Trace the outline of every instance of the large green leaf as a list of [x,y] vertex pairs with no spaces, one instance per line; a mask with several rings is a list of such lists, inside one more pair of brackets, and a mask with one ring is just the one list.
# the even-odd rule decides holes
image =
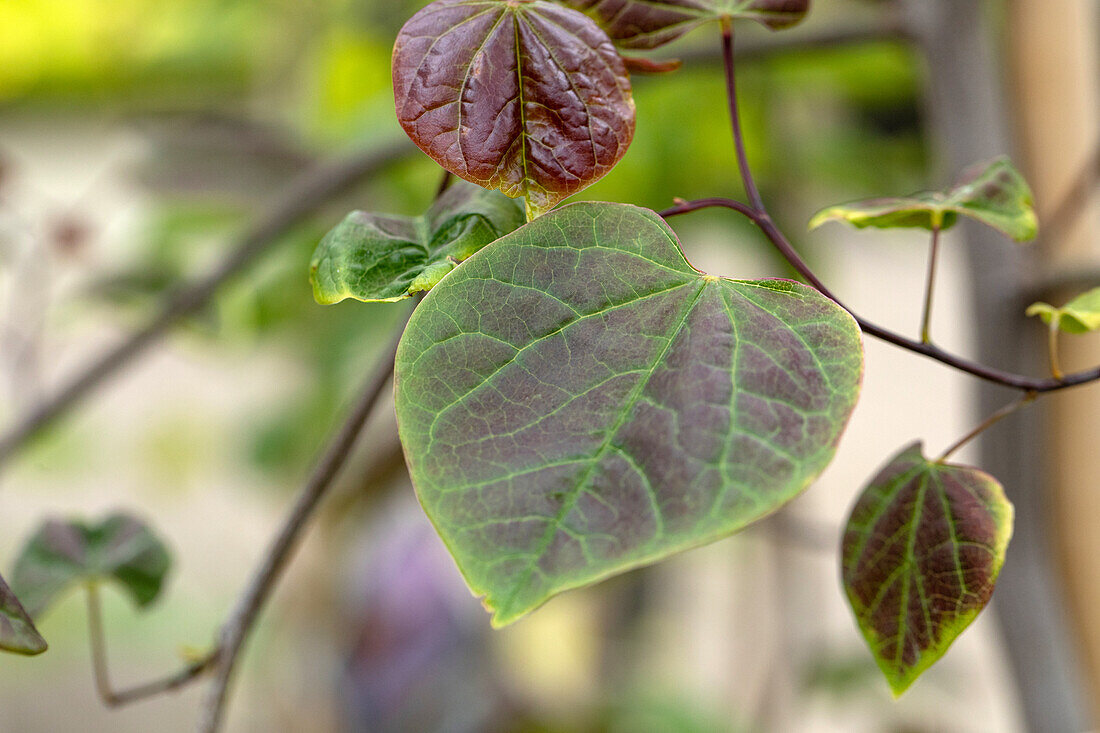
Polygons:
[[722,537],[770,513],[802,491],[830,461],[857,397],[862,367],[861,335],[852,317],[814,289],[785,280],[734,281],[701,274],[688,264],[671,229],[653,212],[622,204],[580,203],[551,213],[486,247],[445,278],[417,308],[403,336],[396,360],[396,401],[400,435],[420,500],[475,594],[484,595],[496,626],[511,622],[562,590],[578,587]]
[[861,631],[896,696],[905,691],[920,674],[940,658],[990,600],[1012,531],[1013,509],[997,480],[978,469],[926,460],[918,442],[894,457],[863,491],[848,520],[842,547],[844,586]]
[[622,158],[634,136],[635,110],[629,77],[623,62],[608,36],[585,14],[545,0],[437,0],[416,13],[403,27],[393,49],[393,80],[398,120],[413,142],[446,169],[471,182],[500,190],[512,198],[524,197],[532,218],[602,177]]
[[35,627],[33,622],[18,599],[0,575],[0,650],[27,655],[37,655],[47,650],[47,644]]
[[333,304],[350,297],[365,302],[399,300],[430,289],[448,272],[483,246],[520,226],[525,220],[522,207],[498,192],[488,191],[472,184],[461,182],[451,186],[422,217],[408,217],[373,214],[357,211],[351,213],[321,241],[311,262],[310,277],[316,300],[322,304]]
[[1100,329],[1100,286],[1078,296],[1060,308],[1041,302],[1035,303],[1028,307],[1026,312],[1028,316],[1040,316],[1044,323],[1051,324],[1067,333],[1074,334],[1080,334]]
[[755,20],[775,30],[789,27],[801,21],[809,9],[810,0],[560,0],[566,4],[590,14],[619,47],[630,49],[652,49],[676,39],[698,25],[723,18],[745,18]]
[[870,199],[826,208],[812,217],[809,227],[813,229],[829,221],[845,221],[857,227],[947,229],[954,225],[960,215],[979,221],[1000,231],[1016,241],[1029,241],[1037,235],[1038,225],[1031,192],[1026,182],[1007,158],[1001,158],[977,164],[968,169],[953,187],[941,192],[923,192],[904,197]]
[[88,525],[78,521],[48,520],[28,541],[18,558],[11,583],[32,616],[37,617],[63,592],[77,582],[110,579],[120,583],[139,607],[147,606],[158,597],[171,560],[165,546],[146,525],[128,515],[114,514],[97,525]]

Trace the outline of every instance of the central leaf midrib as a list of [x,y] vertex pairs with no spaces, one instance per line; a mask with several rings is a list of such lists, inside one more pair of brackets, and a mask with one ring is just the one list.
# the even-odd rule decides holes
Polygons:
[[616,421],[608,430],[604,441],[591,457],[589,467],[579,479],[563,503],[561,508],[548,528],[521,579],[517,581],[512,591],[504,602],[497,607],[497,613],[503,615],[511,607],[520,591],[529,583],[538,562],[545,554],[565,519],[572,510],[597,467],[602,456],[610,447],[619,430],[629,417],[641,392],[649,383],[657,369],[666,358],[674,343],[682,331],[690,315],[706,289],[707,281],[700,279],[698,290],[681,312],[678,323],[670,335],[667,343],[654,360],[644,376],[640,378],[631,393],[623,403],[624,407]]

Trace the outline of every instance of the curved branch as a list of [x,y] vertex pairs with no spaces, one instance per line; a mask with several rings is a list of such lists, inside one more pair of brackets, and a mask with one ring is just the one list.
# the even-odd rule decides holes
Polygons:
[[1066,375],[1061,378],[1035,378],[1003,371],[974,362],[947,351],[933,344],[911,339],[867,320],[845,305],[814,273],[766,213],[753,210],[750,206],[734,200],[718,198],[708,198],[681,202],[659,214],[665,218],[713,207],[728,208],[743,214],[753,222],[780,253],[808,282],[851,314],[865,333],[904,349],[917,353],[982,379],[1021,391],[1042,393],[1055,391],[1100,380],[1100,367]]
[[390,378],[399,339],[403,330],[404,321],[384,354],[368,378],[360,399],[318,462],[281,529],[263,556],[263,560],[222,629],[213,664],[215,680],[203,704],[199,727],[204,733],[213,733],[219,729],[224,712],[228,690],[240,653],[262,609],[298,543],[304,529],[333,480],[346,461],[362,429]]
[[177,321],[203,308],[222,285],[238,274],[272,246],[280,237],[324,204],[370,174],[406,155],[411,148],[403,144],[358,153],[307,172],[292,183],[267,215],[241,236],[237,246],[226,259],[207,275],[169,297],[157,315],[144,327],[100,357],[0,437],[0,467],[41,430],[61,416],[159,339]]

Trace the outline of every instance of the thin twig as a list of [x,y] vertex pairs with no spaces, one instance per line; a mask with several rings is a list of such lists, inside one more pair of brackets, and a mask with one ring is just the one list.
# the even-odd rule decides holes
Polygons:
[[930,253],[924,303],[921,326],[921,342],[927,344],[931,342],[930,330],[931,326],[931,316],[934,294],[934,289],[940,238],[940,229],[938,225],[933,227],[931,235]]
[[809,267],[767,214],[756,212],[744,203],[727,199],[710,198],[682,202],[659,213],[665,218],[713,207],[721,207],[735,210],[750,219],[781,254],[808,282],[851,314],[865,333],[904,349],[927,357],[987,381],[1018,390],[1043,393],[1056,391],[1100,380],[1100,367],[1065,375],[1060,379],[1030,377],[1000,370],[977,363],[946,351],[933,344],[928,344],[903,336],[863,318],[842,302]]
[[741,178],[748,198],[755,211],[763,212],[765,208],[749,167],[737,102],[736,79],[734,64],[732,21],[727,17],[723,17],[721,24],[723,59],[729,107],[729,112],[733,135],[733,140]]
[[979,435],[994,425],[1023,407],[1029,404],[1039,396],[1036,392],[1026,392],[1023,396],[998,410],[984,420],[975,428],[945,450],[936,461],[942,462]]
[[94,682],[98,694],[104,704],[110,707],[119,707],[164,693],[176,690],[199,678],[202,674],[209,670],[216,655],[211,653],[188,665],[178,672],[166,677],[118,691],[113,690],[109,676],[105,637],[97,581],[90,581],[85,585]]
[[381,149],[357,153],[327,165],[320,166],[291,183],[286,192],[267,214],[241,237],[237,246],[226,259],[207,275],[168,298],[158,314],[144,327],[95,361],[0,437],[0,467],[30,439],[155,343],[173,324],[204,307],[223,284],[238,274],[276,243],[280,237],[323,205],[372,173],[406,155],[410,149],[408,145],[393,145]]
[[350,455],[351,450],[391,375],[398,342],[402,329],[398,330],[390,345],[367,380],[362,395],[347,419],[325,451],[301,492],[286,520],[263,557],[262,562],[221,630],[217,655],[214,662],[215,680],[203,704],[198,729],[204,733],[213,733],[219,729],[223,716],[229,687],[241,650],[261,611],[292,554],[304,529],[333,480]]

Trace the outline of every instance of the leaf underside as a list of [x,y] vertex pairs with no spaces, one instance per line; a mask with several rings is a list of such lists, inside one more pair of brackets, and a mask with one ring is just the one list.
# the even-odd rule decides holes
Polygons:
[[869,199],[826,208],[812,218],[808,228],[813,229],[829,221],[845,221],[857,227],[947,229],[954,225],[960,215],[976,220],[996,229],[1018,242],[1030,241],[1038,234],[1038,225],[1031,192],[1025,180],[1005,157],[971,166],[951,189],[940,192],[924,192],[905,197]]
[[522,225],[525,219],[522,207],[500,194],[463,182],[453,184],[422,217],[408,217],[352,212],[321,241],[311,262],[310,278],[317,303],[330,304],[350,298],[366,302],[401,300],[419,292],[429,290],[448,272],[483,246]]
[[436,162],[459,177],[515,198],[525,197],[530,217],[542,213],[604,176],[623,157],[634,135],[635,111],[629,77],[622,59],[604,32],[584,14],[545,0],[437,0],[416,13],[401,30],[393,52],[393,78],[398,119],[410,138]]
[[559,593],[723,537],[770,513],[802,491],[830,461],[857,397],[863,367],[860,334],[851,316],[813,289],[785,280],[733,281],[702,275],[688,264],[671,229],[653,212],[622,204],[580,203],[552,212],[481,250],[435,288],[413,314],[399,347],[395,371],[399,431],[419,499],[475,594],[483,595],[497,627],[513,621]]
[[1076,297],[1065,305],[1059,308],[1046,303],[1035,303],[1028,307],[1027,312],[1028,317],[1038,315],[1048,325],[1056,320],[1056,327],[1067,333],[1074,334],[1082,334],[1100,329],[1100,288],[1095,288]]
[[674,40],[701,24],[725,17],[753,19],[774,30],[790,27],[801,21],[809,10],[810,0],[561,0],[566,4],[591,15],[620,48],[642,50],[655,48]]
[[917,442],[901,452],[865,487],[848,520],[842,544],[843,584],[861,631],[895,695],[900,695],[931,665],[940,658],[990,600],[1012,531],[1013,509],[998,481],[976,468],[928,461]]
[[37,655],[47,650],[47,644],[35,627],[33,622],[18,599],[0,576],[0,650],[26,655]]
[[66,589],[79,582],[110,579],[120,583],[138,607],[145,607],[158,597],[170,563],[169,554],[162,542],[140,521],[124,514],[114,514],[97,525],[89,525],[76,521],[49,520],[29,539],[17,560],[12,583],[30,614],[37,619]]

